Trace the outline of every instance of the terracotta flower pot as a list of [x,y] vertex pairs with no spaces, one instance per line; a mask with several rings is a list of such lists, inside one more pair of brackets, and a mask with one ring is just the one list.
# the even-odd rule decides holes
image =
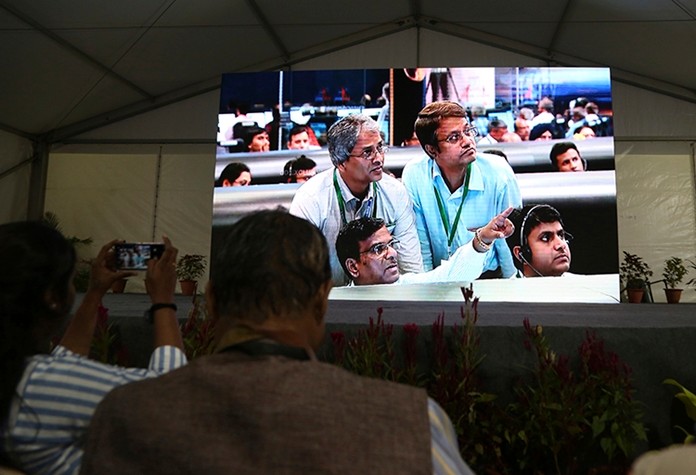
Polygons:
[[182,280],[184,281],[179,281],[179,282],[181,289],[182,295],[190,296],[195,294],[196,293],[197,285],[197,281],[187,280]]
[[673,304],[674,303],[679,303],[682,292],[683,289],[677,289],[668,288],[664,289],[667,301],[667,303]]
[[631,288],[627,289],[628,298],[628,302],[631,303],[640,303],[642,300],[644,293],[644,289],[634,289]]
[[127,279],[119,279],[112,284],[111,289],[112,293],[123,293],[127,282]]

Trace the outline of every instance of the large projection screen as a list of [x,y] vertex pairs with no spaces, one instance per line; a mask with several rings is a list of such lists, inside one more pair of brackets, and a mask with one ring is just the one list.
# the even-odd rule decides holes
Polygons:
[[[571,268],[567,276],[476,280],[473,290],[487,301],[574,302],[619,302],[618,248],[611,85],[609,68],[449,68],[445,67],[240,73],[223,75],[218,120],[215,180],[231,162],[242,162],[250,169],[251,186],[216,186],[214,190],[212,248],[213,254],[225,227],[251,211],[289,207],[296,190],[303,185],[289,182],[288,163],[303,155],[317,163],[316,172],[332,168],[326,144],[326,132],[332,124],[348,114],[361,113],[375,118],[390,149],[385,159],[385,167],[399,179],[406,162],[424,156],[424,150],[413,140],[413,125],[419,111],[433,100],[457,101],[466,109],[469,121],[480,130],[478,153],[503,153],[516,176],[524,205],[548,204],[560,211],[565,229],[573,235]],[[458,283],[411,286],[379,286],[334,288],[332,299],[462,300]],[[552,104],[553,118],[547,128],[553,137],[549,140],[518,140],[486,144],[487,124],[504,122],[509,133],[515,132],[515,119],[526,114],[535,122],[541,101]],[[562,173],[554,170],[549,157],[550,147],[559,142],[573,142],[585,161],[585,173]],[[302,149],[289,149],[290,131],[304,125],[308,133]],[[267,136],[268,151],[249,151],[252,140],[246,132],[258,133],[261,128]]]

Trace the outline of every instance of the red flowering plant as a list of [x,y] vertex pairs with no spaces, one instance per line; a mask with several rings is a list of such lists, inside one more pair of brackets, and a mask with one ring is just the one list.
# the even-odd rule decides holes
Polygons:
[[348,336],[342,331],[331,332],[330,337],[333,351],[329,357],[332,362],[360,375],[379,378],[392,381],[396,381],[417,386],[424,386],[423,374],[419,367],[418,340],[420,329],[416,324],[411,323],[403,325],[403,340],[400,354],[396,351],[397,339],[394,333],[394,326],[383,321],[383,310],[380,306],[377,310],[376,318],[370,317],[367,328],[358,330],[355,334]]
[[377,318],[369,317],[368,327],[358,331],[356,335],[346,341],[346,350],[343,362],[345,367],[360,375],[394,381],[399,380],[400,370],[396,363],[393,336],[393,325],[385,323],[382,318],[383,310],[380,306],[377,310]]
[[98,314],[94,334],[91,345],[89,357],[94,360],[104,363],[124,366],[128,366],[128,354],[122,340],[118,326],[109,321],[109,313],[107,308],[100,304],[98,308]]
[[384,322],[382,308],[377,309],[377,318],[370,318],[368,326],[351,336],[341,332],[331,332],[332,351],[327,355],[333,362],[359,374],[407,383],[424,388],[445,410],[455,426],[463,459],[478,473],[497,474],[528,474],[625,473],[636,442],[646,439],[640,407],[633,399],[630,369],[592,332],[587,332],[575,359],[554,353],[541,326],[532,326],[528,320],[524,321],[524,345],[533,355],[531,371],[514,388],[515,402],[502,404],[496,395],[485,391],[479,368],[485,359],[480,350],[480,334],[476,325],[478,320],[478,301],[471,287],[462,289],[465,301],[458,324],[446,327],[444,314],[439,315],[431,327],[432,342],[425,342],[420,327],[414,324],[403,325],[403,346],[398,345],[394,327]]
[[485,357],[480,354],[480,335],[476,326],[478,319],[478,298],[474,297],[473,288],[461,288],[465,299],[465,304],[461,309],[461,325],[454,324],[449,339],[445,333],[444,315],[440,314],[432,326],[433,344],[433,365],[427,389],[430,395],[443,407],[450,417],[457,433],[462,457],[477,471],[487,471],[491,473],[504,473],[502,453],[503,414],[494,402],[497,396],[483,391],[482,382],[477,373],[479,367]]
[[188,359],[191,360],[197,357],[211,353],[214,334],[214,320],[207,312],[204,301],[199,294],[194,294],[193,299],[193,305],[188,314],[187,319],[180,325],[184,347],[184,351]]
[[507,408],[515,424],[505,431],[505,438],[509,442],[521,473],[550,473],[563,474],[586,473],[591,469],[602,468],[602,473],[625,474],[629,466],[629,459],[638,440],[646,440],[641,408],[632,398],[630,369],[620,361],[616,354],[605,349],[603,341],[599,340],[594,332],[588,331],[578,351],[580,363],[576,372],[572,370],[569,356],[556,354],[551,348],[540,325],[533,326],[524,319],[525,347],[536,354],[536,365],[531,371],[533,376],[531,382],[522,382],[514,388],[518,400]]
[[403,326],[404,341],[403,342],[403,367],[401,373],[400,382],[414,386],[422,386],[424,377],[418,368],[418,338],[420,331],[419,326],[413,323],[408,323]]

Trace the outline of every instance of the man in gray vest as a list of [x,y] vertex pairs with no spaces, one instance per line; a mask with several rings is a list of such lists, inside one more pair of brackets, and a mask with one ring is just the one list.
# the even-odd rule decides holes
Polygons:
[[210,313],[217,319],[215,354],[195,359],[188,367],[152,381],[127,385],[110,393],[98,407],[91,424],[81,473],[106,475],[127,473],[208,474],[375,474],[472,473],[460,457],[453,427],[445,412],[420,389],[355,375],[333,365],[316,361],[315,353],[325,334],[325,315],[332,283],[327,242],[320,231],[309,222],[281,211],[265,211],[247,216],[231,227],[213,261],[205,299]]

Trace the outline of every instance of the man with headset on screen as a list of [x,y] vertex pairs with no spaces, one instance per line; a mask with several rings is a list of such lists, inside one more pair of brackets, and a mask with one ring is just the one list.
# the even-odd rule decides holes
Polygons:
[[568,271],[571,263],[571,254],[569,243],[572,239],[572,235],[565,231],[560,213],[550,205],[542,204],[525,206],[520,214],[521,219],[518,228],[519,233],[514,233],[512,238],[518,238],[517,242],[512,243],[512,250],[518,269],[518,277],[544,277],[569,275]]
[[556,144],[551,148],[550,155],[550,160],[554,171],[567,172],[583,172],[587,170],[587,162],[581,155],[576,145],[572,142],[561,142]]

